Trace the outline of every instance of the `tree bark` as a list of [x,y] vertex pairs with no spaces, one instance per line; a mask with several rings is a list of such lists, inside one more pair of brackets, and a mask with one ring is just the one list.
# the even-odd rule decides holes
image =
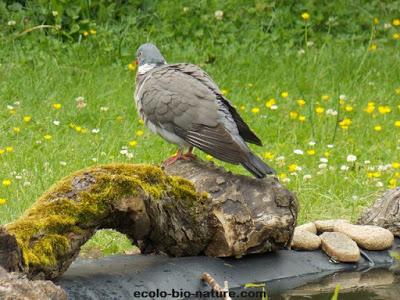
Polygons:
[[42,196],[17,220],[0,228],[0,265],[9,271],[20,271],[35,279],[58,277],[66,270],[78,254],[81,246],[99,229],[111,228],[126,234],[145,253],[157,251],[173,256],[207,255],[220,257],[235,256],[272,251],[289,246],[296,223],[298,205],[295,196],[278,183],[276,178],[268,178],[261,180],[233,174],[213,165],[196,160],[191,162],[179,161],[170,166],[164,171],[157,167],[145,165],[111,165],[97,166],[79,171],[61,180]]
[[376,225],[385,228],[389,230],[396,236],[400,236],[400,187],[390,190],[383,194],[381,198],[377,199],[373,205],[365,210],[356,223],[364,225]]

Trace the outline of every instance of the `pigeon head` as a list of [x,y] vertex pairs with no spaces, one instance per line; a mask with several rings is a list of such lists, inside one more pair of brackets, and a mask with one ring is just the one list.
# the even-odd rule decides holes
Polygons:
[[154,64],[159,65],[167,63],[157,47],[154,45],[150,43],[145,43],[147,44],[143,44],[137,49],[136,56],[139,67],[140,66],[147,64]]

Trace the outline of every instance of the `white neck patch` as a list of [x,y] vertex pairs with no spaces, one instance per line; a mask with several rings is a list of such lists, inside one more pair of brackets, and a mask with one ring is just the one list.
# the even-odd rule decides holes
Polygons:
[[140,73],[141,75],[146,73],[151,70],[157,66],[156,64],[146,64],[139,66],[138,71],[139,75]]

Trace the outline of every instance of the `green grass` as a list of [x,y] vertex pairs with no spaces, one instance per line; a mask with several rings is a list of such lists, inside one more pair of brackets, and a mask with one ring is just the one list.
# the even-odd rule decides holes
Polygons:
[[[200,65],[213,77],[220,87],[228,91],[227,96],[263,142],[264,147],[251,147],[277,170],[285,185],[297,194],[301,206],[299,222],[327,218],[346,218],[355,220],[364,207],[368,206],[384,189],[397,185],[400,170],[394,168],[400,160],[400,129],[394,125],[400,118],[400,81],[400,54],[398,41],[390,41],[379,45],[375,51],[368,51],[368,44],[346,39],[335,39],[307,48],[304,54],[299,53],[300,47],[287,48],[274,44],[256,44],[250,38],[247,43],[216,46],[206,52],[188,42],[183,45],[160,45],[168,62],[192,62]],[[18,217],[47,189],[59,179],[78,169],[97,164],[117,162],[158,164],[177,149],[139,124],[133,100],[135,73],[128,70],[127,63],[133,58],[138,43],[129,44],[130,56],[121,60],[112,58],[100,43],[91,43],[90,39],[80,44],[56,45],[48,42],[38,33],[43,44],[22,38],[8,41],[0,50],[0,149],[5,151],[0,157],[0,220],[4,224]],[[102,233],[91,243],[109,253],[122,251],[118,244],[123,243],[119,237]],[[83,95],[87,106],[78,110],[75,99]],[[348,129],[342,129],[338,124],[344,117],[352,120]],[[278,109],[272,110],[264,104],[271,98],[276,99]],[[235,172],[247,174],[242,168],[216,162]],[[370,114],[363,110],[371,100],[375,103],[375,111]],[[291,118],[290,111],[306,117],[304,122]],[[130,159],[120,152],[125,145],[134,156]],[[389,106],[391,111],[385,114],[378,113],[379,106]],[[321,158],[328,158],[327,168],[320,169]],[[353,164],[346,161],[350,153],[358,158]],[[216,58],[213,63],[206,64],[209,52]],[[328,109],[338,110],[338,116],[326,115]],[[306,103],[302,108],[297,103],[297,99],[304,99]],[[324,113],[316,114],[316,107],[324,107]],[[339,95],[345,95],[344,105],[339,103]],[[305,154],[299,155],[294,153],[294,149],[301,149]],[[353,106],[353,111],[345,112],[345,106]],[[131,140],[137,141],[136,147],[128,146]],[[31,116],[31,122],[24,122],[24,116]],[[315,149],[315,155],[306,154],[309,149]],[[346,171],[339,170],[343,164],[350,168]],[[60,110],[53,107],[54,103],[62,104]],[[101,39],[101,28],[98,28],[98,36],[93,38]],[[381,125],[382,131],[374,130],[375,125]],[[322,100],[322,95],[329,95],[329,100]],[[302,169],[292,172],[296,165]],[[99,133],[92,133],[92,129],[99,129]],[[311,179],[305,179],[303,175],[311,175]],[[281,92],[288,92],[286,99]],[[53,121],[60,121],[57,127]],[[13,147],[8,153],[6,147]]]

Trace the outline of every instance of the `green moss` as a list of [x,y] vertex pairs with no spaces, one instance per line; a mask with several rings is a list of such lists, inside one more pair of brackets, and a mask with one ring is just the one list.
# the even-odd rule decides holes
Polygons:
[[34,266],[46,267],[55,265],[58,260],[68,255],[71,250],[69,235],[74,234],[78,235],[84,231],[90,230],[95,231],[109,217],[113,210],[113,206],[125,197],[135,195],[139,192],[143,192],[151,197],[154,202],[167,196],[182,203],[189,213],[193,212],[198,208],[198,204],[203,205],[207,195],[196,193],[193,184],[186,180],[176,177],[166,175],[160,168],[147,165],[134,165],[117,164],[94,167],[77,172],[61,180],[50,188],[48,192],[42,195],[22,217],[6,226],[7,231],[15,235],[23,254],[24,264],[27,269]]

